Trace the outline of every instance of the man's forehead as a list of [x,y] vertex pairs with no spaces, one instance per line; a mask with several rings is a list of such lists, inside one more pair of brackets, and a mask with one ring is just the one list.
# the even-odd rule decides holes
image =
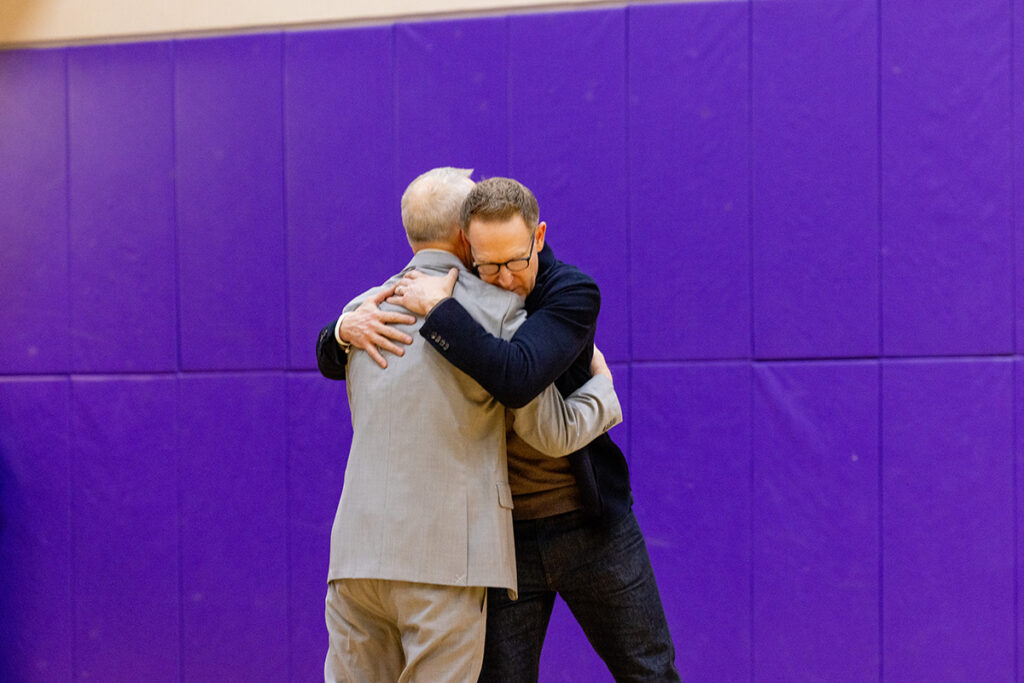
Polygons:
[[476,259],[484,261],[501,261],[525,256],[531,244],[530,232],[523,225],[519,228],[507,227],[503,229],[481,230],[477,233],[470,232],[470,244],[473,255]]
[[474,218],[469,223],[468,237],[472,243],[488,244],[520,238],[526,239],[531,234],[531,230],[519,214],[515,214],[506,219],[496,219]]

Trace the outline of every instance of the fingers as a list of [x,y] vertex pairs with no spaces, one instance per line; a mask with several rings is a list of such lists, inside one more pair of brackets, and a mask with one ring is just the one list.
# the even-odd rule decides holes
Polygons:
[[371,346],[365,350],[377,364],[383,369],[387,369],[387,362],[375,346]]
[[[418,275],[417,271],[411,271],[388,290],[392,293],[385,299],[387,303],[398,306],[405,307],[406,303],[406,295],[413,282],[418,278],[412,276]],[[411,316],[404,316],[409,320],[408,324],[415,322],[415,318]]]
[[[353,340],[353,344],[361,348],[367,349],[373,345],[395,353],[402,356],[403,351],[400,347],[394,346],[388,339],[408,345],[412,344],[413,338],[408,334],[392,326],[393,322],[404,322],[410,317],[403,314],[394,314],[395,317],[382,312],[375,318],[367,321],[360,331],[357,342]],[[414,317],[411,322],[416,322]]]
[[[387,368],[387,362],[382,352],[388,352],[398,356],[404,356],[404,348],[397,345],[385,337],[378,334],[369,335],[368,343],[357,346],[366,351],[377,364],[382,368]],[[411,337],[408,343],[412,342]]]
[[[400,292],[386,299],[387,303],[403,308],[416,314],[424,315],[428,309],[424,306],[422,297],[416,289],[407,285],[399,285],[398,290]],[[415,318],[410,318],[414,322]]]
[[[404,332],[395,328],[388,324],[375,324],[370,332],[370,341],[377,346],[392,350],[388,345],[392,344],[389,340],[393,340],[409,346],[413,340],[411,336]],[[393,347],[399,351],[402,351],[397,347]]]
[[[413,270],[408,272],[390,288],[379,293],[378,299],[399,307],[403,308],[417,316],[427,315],[438,302],[452,295],[459,271],[458,267],[452,267],[445,275],[441,276],[430,275],[422,272]],[[412,324],[411,319],[407,324]]]
[[346,314],[342,324],[342,337],[356,348],[366,351],[378,366],[387,369],[388,363],[383,353],[391,353],[397,356],[404,356],[404,345],[413,344],[413,337],[399,329],[395,329],[394,325],[410,325],[416,322],[416,317],[403,312],[380,310],[379,306],[386,301],[402,306],[404,297],[394,293],[403,280],[383,289],[363,302],[357,309]]
[[[383,336],[374,337],[374,344],[377,349],[389,352],[397,356],[404,356],[404,349]],[[411,338],[409,342],[411,344]]]
[[390,326],[386,325],[378,330],[378,334],[383,336],[381,338],[389,338],[407,345],[411,345],[413,340],[411,336]]
[[[367,352],[370,356],[382,369],[386,369],[388,364],[382,352],[388,352],[398,356],[404,356],[404,349],[381,335],[371,335],[367,343],[358,345],[357,347]],[[412,338],[408,338],[408,343],[412,342]]]
[[415,316],[397,312],[387,311],[382,311],[379,317],[380,322],[388,324],[414,324],[416,320]]
[[395,284],[383,290],[369,299],[368,301],[372,301],[377,306],[393,295],[396,288],[400,283]]
[[604,374],[611,379],[611,372],[603,353],[595,345],[590,367],[592,375]]
[[415,316],[394,311],[379,311],[379,305],[384,302],[401,304],[403,295],[395,295],[396,288],[401,287],[401,281],[383,290],[363,303],[360,307],[364,316],[385,324],[414,324],[416,320]]

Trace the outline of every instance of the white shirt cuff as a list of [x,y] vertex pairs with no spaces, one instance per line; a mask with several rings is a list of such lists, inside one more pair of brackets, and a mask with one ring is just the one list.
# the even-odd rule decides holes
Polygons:
[[339,346],[347,353],[351,347],[351,343],[343,340],[340,333],[343,320],[347,313],[343,313],[337,320],[334,330],[334,337]]

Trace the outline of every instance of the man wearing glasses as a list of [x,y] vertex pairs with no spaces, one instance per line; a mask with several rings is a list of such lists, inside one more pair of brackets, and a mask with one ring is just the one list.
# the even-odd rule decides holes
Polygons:
[[[622,419],[609,372],[598,357],[594,377],[565,400],[555,387],[548,387],[537,399],[507,418],[505,409],[477,383],[456,370],[421,340],[383,371],[367,353],[347,353],[334,321],[321,331],[317,344],[318,369],[330,379],[346,379],[353,431],[342,494],[332,530],[326,616],[330,645],[325,664],[325,681],[476,681],[484,648],[487,587],[515,592],[516,584],[505,440],[510,421],[521,437],[555,457],[575,451]],[[415,255],[407,268],[441,274],[454,284],[454,296],[491,332],[508,338],[525,319],[522,298],[473,277],[466,268],[468,246],[459,227],[459,207],[473,185],[467,170],[444,168],[431,170],[413,181],[402,197],[402,220]],[[400,274],[356,299],[346,310],[355,309],[364,299],[376,309],[394,290]],[[422,322],[385,305],[379,312],[414,334]]]
[[[542,645],[556,594],[561,595],[617,681],[678,681],[673,645],[644,540],[631,510],[632,499],[625,459],[606,433],[566,459],[548,459],[512,434],[508,442],[509,479],[514,499],[513,516],[519,590],[518,601],[492,589],[489,593],[487,633],[481,681],[537,681]],[[523,406],[553,381],[564,396],[588,380],[601,293],[592,279],[573,266],[558,261],[545,243],[546,223],[540,222],[537,201],[529,190],[512,179],[494,178],[479,182],[462,204],[461,219],[474,267],[482,279],[524,298],[528,319],[508,342],[485,332],[450,295],[449,280],[410,272],[399,284],[401,294],[388,300],[427,318],[419,332],[443,357],[482,385],[507,407]]]

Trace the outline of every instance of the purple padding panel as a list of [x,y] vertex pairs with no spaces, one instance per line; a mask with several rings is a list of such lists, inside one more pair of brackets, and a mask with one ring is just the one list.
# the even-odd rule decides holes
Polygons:
[[351,440],[351,426],[345,383],[328,380],[318,374],[290,374],[287,381],[288,401],[288,451],[289,599],[290,609],[288,618],[292,682],[312,681],[323,676],[323,661],[327,646],[324,610],[331,527],[342,489],[345,465]]
[[877,8],[876,0],[841,0],[821,3],[757,0],[753,1],[752,107],[753,115],[752,170],[754,353],[759,358],[877,356],[879,347]]
[[66,86],[66,51],[0,51],[0,177],[0,251],[3,265],[0,269],[0,308],[4,313],[4,332],[0,337],[0,365],[6,373],[58,373],[70,370],[70,353],[53,351],[66,336],[69,313],[68,278]]
[[884,680],[1012,680],[1014,676],[1014,513],[1013,364],[1007,360],[967,360],[939,362],[889,362],[882,368],[883,672]]
[[504,18],[479,19],[399,24],[395,26],[395,49],[397,172],[393,201],[396,205],[401,192],[417,176],[433,167],[446,166],[474,168],[474,179],[507,175],[507,24]]
[[286,361],[286,267],[283,202],[282,39],[280,35],[251,36],[175,42],[176,88],[176,137],[181,357],[183,369],[283,368]]
[[66,380],[0,380],[0,569],[0,621],[4,635],[0,640],[0,680],[30,682],[71,681],[72,593],[70,507],[69,386]]
[[180,643],[177,442],[177,382],[173,377],[156,378],[109,378],[77,379],[72,382],[73,489],[72,498],[74,608],[75,613],[74,660],[75,680],[178,680]]
[[[1021,491],[1024,491],[1024,438],[1024,363],[1018,358],[1014,364],[1015,381],[1014,394],[1014,411],[1016,434],[1016,472],[1015,477],[1016,487],[1015,491],[1016,501],[1016,547],[1017,551],[1016,562],[1016,580],[1019,587],[1024,579],[1024,565],[1021,561],[1021,550],[1024,546],[1024,524],[1022,518],[1024,508],[1021,504]],[[1020,593],[1018,587],[1016,605],[1016,625],[1017,671],[1021,671],[1021,667],[1024,663],[1024,629],[1021,628],[1024,617]]]
[[186,377],[180,380],[181,543],[182,561],[183,676],[185,680],[236,680],[276,682],[288,680],[288,554],[287,550],[286,383],[283,375],[252,373]]
[[897,0],[884,4],[881,18],[882,248],[882,295],[883,352],[887,355],[949,355],[1005,353],[1013,351],[1013,261],[1011,215],[1012,152],[1010,86],[1010,5],[1003,0],[925,3]]
[[542,220],[547,223],[547,237],[558,259],[574,264],[593,277],[601,289],[602,302],[599,326],[606,341],[603,351],[610,360],[629,359],[628,260],[623,257],[628,251],[626,152],[626,36],[625,9],[513,16],[509,20],[509,174],[529,187],[537,196]]
[[876,679],[879,671],[879,572],[878,409],[879,369],[877,363],[803,363],[758,365],[755,369],[753,432],[754,502],[753,506],[754,680],[773,681],[867,681]]
[[1014,134],[1013,141],[1015,172],[1015,189],[1014,212],[1016,255],[1015,277],[1016,283],[1016,349],[1019,354],[1024,350],[1024,277],[1020,277],[1024,272],[1024,146],[1024,79],[1024,3],[1014,2],[1014,65],[1013,69],[1014,81],[1013,86]]
[[632,480],[636,514],[643,529],[676,648],[677,665],[683,680],[738,681],[750,679],[751,621],[750,492],[751,372],[747,364],[721,363],[675,365],[657,364],[634,367],[632,377]]
[[289,361],[292,368],[315,368],[314,342],[320,329],[339,314],[346,301],[403,268],[411,253],[401,224],[399,204],[394,200],[392,42],[391,26],[285,35],[285,122],[287,174]]
[[71,347],[74,372],[165,371],[178,368],[175,261],[173,107],[173,63],[170,43],[148,43],[72,49],[68,56],[71,272]]
[[560,597],[556,599],[541,655],[539,683],[549,683],[579,681],[586,681],[590,683],[611,683],[613,678],[605,664],[596,653],[564,601]]
[[[644,360],[747,358],[751,352],[750,323],[750,250],[748,204],[748,88],[748,4],[729,2],[633,6],[629,8],[629,70],[630,226],[632,358]],[[607,203],[613,205],[618,199],[609,196]]]

